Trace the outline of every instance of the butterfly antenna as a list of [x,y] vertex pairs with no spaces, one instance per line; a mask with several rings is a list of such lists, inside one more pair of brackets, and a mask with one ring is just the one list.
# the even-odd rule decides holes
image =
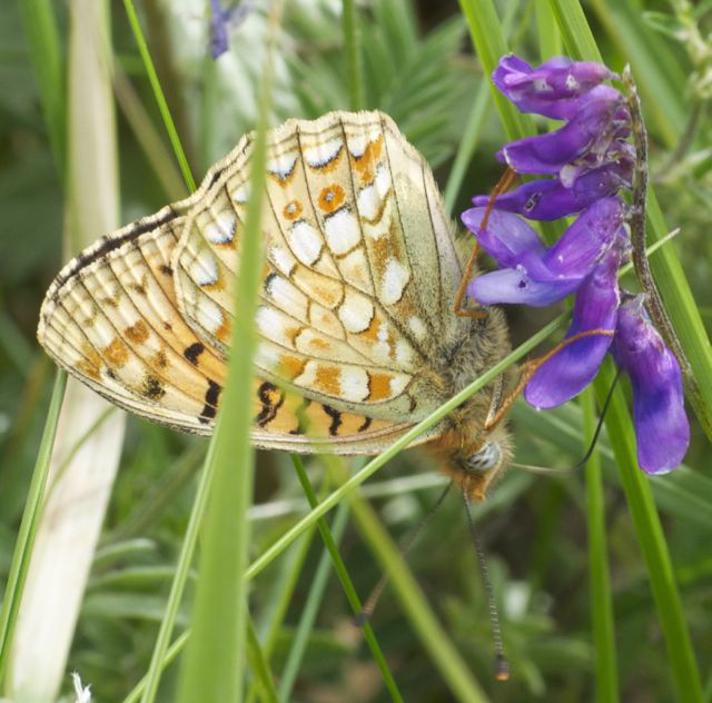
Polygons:
[[533,473],[544,474],[559,474],[563,472],[572,472],[584,467],[590,458],[596,446],[602,430],[606,414],[613,396],[614,391],[620,376],[621,371],[618,369],[605,399],[596,427],[594,434],[587,450],[582,459],[578,461],[575,465],[566,469],[556,469],[534,465],[512,462],[510,466],[528,471]]
[[505,654],[502,638],[499,615],[496,604],[492,584],[490,579],[485,556],[474,521],[469,500],[464,492],[463,497],[469,527],[481,577],[486,593],[495,651],[495,680],[504,682],[510,679],[510,666]]
[[[400,546],[399,551],[401,557],[405,557],[415,543],[423,529],[440,507],[451,489],[454,482],[450,481],[440,495],[436,501],[419,523],[416,525]],[[388,581],[388,576],[384,573],[381,577],[376,585],[371,592],[361,610],[354,618],[354,623],[361,628],[372,616],[382,593]]]

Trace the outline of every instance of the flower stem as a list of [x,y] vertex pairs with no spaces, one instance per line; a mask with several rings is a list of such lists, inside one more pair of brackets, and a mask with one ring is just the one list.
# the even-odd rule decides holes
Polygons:
[[630,66],[626,66],[621,77],[627,90],[627,100],[631,118],[633,140],[636,153],[632,192],[632,208],[629,220],[631,235],[633,265],[638,279],[646,297],[646,308],[665,341],[677,359],[691,393],[699,396],[699,390],[688,360],[667,313],[653,276],[646,252],[646,208],[648,185],[648,144],[647,133],[642,115],[640,99]]

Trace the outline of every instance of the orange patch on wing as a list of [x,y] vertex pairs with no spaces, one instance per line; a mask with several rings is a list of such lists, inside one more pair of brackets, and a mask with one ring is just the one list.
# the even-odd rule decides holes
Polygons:
[[369,373],[369,399],[375,401],[388,399],[391,395],[391,386],[390,384],[392,376],[388,374],[378,373]]
[[319,365],[317,368],[315,385],[324,392],[331,395],[338,395],[341,393],[340,374],[339,368],[332,366],[323,366]]
[[101,358],[95,349],[87,344],[83,344],[82,352],[86,358],[82,359],[77,365],[78,369],[88,376],[98,381],[100,376]]
[[143,320],[139,320],[133,325],[125,328],[124,332],[127,338],[132,342],[137,344],[141,344],[148,338],[149,334],[148,328]]
[[306,360],[290,355],[285,354],[280,357],[279,366],[280,372],[279,370],[280,375],[283,375],[291,380],[300,375],[303,371],[306,364]]
[[303,207],[300,201],[296,200],[293,200],[287,203],[283,209],[283,214],[286,219],[290,221],[296,220],[301,214],[303,210]]
[[230,340],[231,330],[231,324],[228,320],[224,320],[216,331],[215,335],[219,340],[223,342],[227,342]]
[[128,351],[126,345],[120,340],[117,337],[112,342],[104,348],[103,353],[111,365],[120,368],[128,361]]
[[322,189],[318,197],[318,203],[320,208],[325,212],[329,213],[335,210],[344,202],[345,196],[344,189],[338,184],[332,184]]
[[375,165],[380,158],[383,147],[383,137],[379,136],[377,139],[368,143],[364,151],[360,156],[356,157],[352,155],[352,163],[359,175],[362,185],[369,185],[375,178],[374,171]]

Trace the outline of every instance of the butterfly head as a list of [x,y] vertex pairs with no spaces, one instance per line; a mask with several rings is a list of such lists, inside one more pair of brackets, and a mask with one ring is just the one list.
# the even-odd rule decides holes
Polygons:
[[478,443],[466,443],[451,453],[445,470],[469,499],[479,501],[484,499],[489,488],[507,467],[511,458],[511,440],[506,430],[500,426],[487,433]]

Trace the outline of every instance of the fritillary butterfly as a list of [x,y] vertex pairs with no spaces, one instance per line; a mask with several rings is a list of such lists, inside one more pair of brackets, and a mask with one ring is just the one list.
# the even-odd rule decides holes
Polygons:
[[[262,224],[265,252],[257,320],[260,341],[255,361],[258,376],[253,391],[255,446],[296,452],[378,453],[506,354],[510,350],[505,322],[498,309],[478,318],[456,316],[452,305],[464,270],[453,232],[430,168],[387,115],[377,112],[332,112],[314,121],[291,120],[269,133],[266,196]],[[203,434],[212,432],[225,379],[233,319],[234,288],[248,193],[252,137],[247,134],[224,160],[213,166],[194,195],[103,238],[66,265],[49,288],[40,316],[38,340],[59,365],[120,407],[176,429]],[[482,497],[489,483],[508,461],[510,441],[503,427],[486,423],[501,403],[501,384],[496,383],[476,395],[418,441],[443,453],[451,473],[469,497]]]

